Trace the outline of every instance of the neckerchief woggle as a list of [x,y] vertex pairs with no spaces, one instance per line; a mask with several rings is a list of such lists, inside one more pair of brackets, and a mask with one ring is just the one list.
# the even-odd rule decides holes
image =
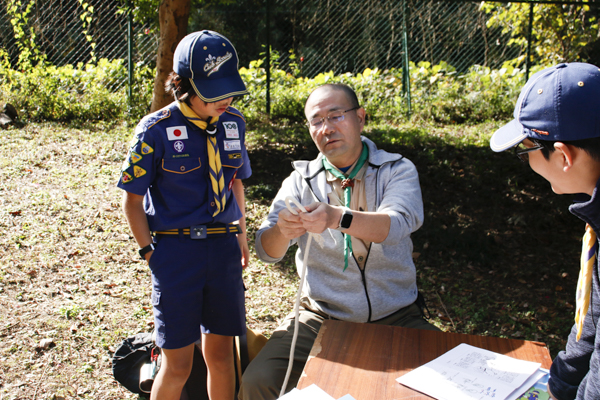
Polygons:
[[[342,188],[344,191],[344,203],[345,207],[350,208],[352,189],[354,186],[354,178],[362,168],[368,158],[368,146],[363,142],[363,148],[356,164],[352,170],[349,176],[347,176],[337,169],[323,156],[323,164],[324,168],[337,178],[342,181]],[[344,271],[347,269],[348,265],[349,254],[352,254],[352,247],[351,236],[344,232],[344,254],[345,260],[344,267]]]
[[215,135],[217,131],[216,123],[220,117],[210,117],[205,121],[200,118],[185,102],[178,102],[178,105],[183,115],[192,123],[207,133],[207,149],[209,172],[211,183],[214,201],[216,208],[212,216],[214,217],[225,210],[226,202],[226,196],[224,178],[223,174],[220,154],[218,144]]

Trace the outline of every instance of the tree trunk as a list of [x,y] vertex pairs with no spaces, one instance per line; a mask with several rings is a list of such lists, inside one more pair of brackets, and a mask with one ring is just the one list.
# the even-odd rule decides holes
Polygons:
[[157,54],[156,70],[151,111],[155,111],[167,105],[174,99],[164,91],[164,84],[173,67],[173,56],[177,45],[180,41],[187,33],[188,20],[191,7],[191,0],[162,0],[159,9],[160,35]]

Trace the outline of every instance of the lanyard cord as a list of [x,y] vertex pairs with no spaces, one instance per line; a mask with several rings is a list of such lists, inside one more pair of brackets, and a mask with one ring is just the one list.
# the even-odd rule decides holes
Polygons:
[[[290,349],[290,353],[287,371],[280,393],[280,398],[285,394],[285,390],[290,377],[293,365],[295,348],[299,326],[299,309],[302,290],[306,276],[308,255],[313,236],[317,241],[322,242],[322,237],[315,233],[309,233],[305,252],[303,260],[303,267],[299,287],[296,298],[295,307],[295,313],[294,330],[292,342]],[[302,212],[306,212],[306,210],[295,198],[288,196],[285,200],[287,208],[293,215],[298,215],[298,213],[290,204],[292,201],[296,207]]]

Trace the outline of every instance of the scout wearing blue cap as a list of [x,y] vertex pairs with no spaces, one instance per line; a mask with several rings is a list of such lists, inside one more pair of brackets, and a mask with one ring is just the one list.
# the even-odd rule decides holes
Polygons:
[[236,50],[228,39],[213,31],[205,30],[190,34],[183,38],[175,50],[173,70],[182,77],[189,78],[195,92],[199,98],[206,102],[215,102],[227,98],[249,94],[238,72],[238,58]]
[[543,141],[570,141],[600,137],[600,70],[594,65],[583,63],[564,63],[540,71],[532,76],[521,91],[514,112],[514,119],[494,133],[490,142],[491,150],[500,152],[517,145],[527,138],[531,138]]
[[[491,149],[498,152],[514,147],[519,158],[528,162],[532,169],[551,183],[553,191],[558,194],[575,194],[574,202],[569,208],[570,212],[586,222],[576,294],[575,322],[568,339],[566,350],[560,352],[553,362],[548,383],[548,391],[553,399],[572,399],[583,400],[600,398],[600,310],[600,284],[598,270],[598,239],[596,234],[600,229],[600,101],[600,69],[596,66],[584,63],[564,63],[542,70],[531,77],[522,90],[515,107],[513,120],[495,132],[490,141]],[[544,232],[546,237],[552,236],[553,231]]]
[[127,160],[123,167],[118,187],[124,190],[123,208],[132,232],[140,248],[139,254],[148,264],[152,274],[152,300],[157,345],[161,348],[163,363],[152,388],[151,399],[178,398],[191,370],[194,343],[202,337],[203,353],[210,377],[207,389],[211,398],[233,399],[235,388],[233,369],[233,337],[246,334],[242,268],[248,264],[249,252],[246,235],[243,180],[251,175],[250,163],[245,145],[246,124],[242,113],[230,106],[233,98],[248,93],[238,71],[237,53],[229,40],[216,32],[202,31],[185,36],[175,50],[173,68],[166,85],[167,91],[174,95],[176,101],[142,119],[137,126]]

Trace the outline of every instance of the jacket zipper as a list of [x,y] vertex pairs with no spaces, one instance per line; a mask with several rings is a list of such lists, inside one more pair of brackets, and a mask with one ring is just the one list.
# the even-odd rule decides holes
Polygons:
[[[368,317],[367,322],[371,322],[372,312],[372,306],[370,300],[369,294],[367,289],[365,271],[367,266],[368,258],[370,251],[370,247],[367,256],[367,260],[365,260],[365,268],[363,269],[360,268],[357,261],[355,260],[356,265],[359,270],[361,274],[361,278],[367,302],[368,308]],[[325,169],[321,169],[312,176],[308,177],[303,176],[303,174],[299,174],[303,177],[314,197],[318,199],[318,197],[313,189],[310,181]],[[378,189],[379,172],[380,168],[383,164],[376,166],[370,163],[369,162],[369,166],[377,168],[376,179],[376,183],[375,185]],[[378,202],[378,193],[376,193],[376,205]],[[401,159],[405,157],[401,157]]]

